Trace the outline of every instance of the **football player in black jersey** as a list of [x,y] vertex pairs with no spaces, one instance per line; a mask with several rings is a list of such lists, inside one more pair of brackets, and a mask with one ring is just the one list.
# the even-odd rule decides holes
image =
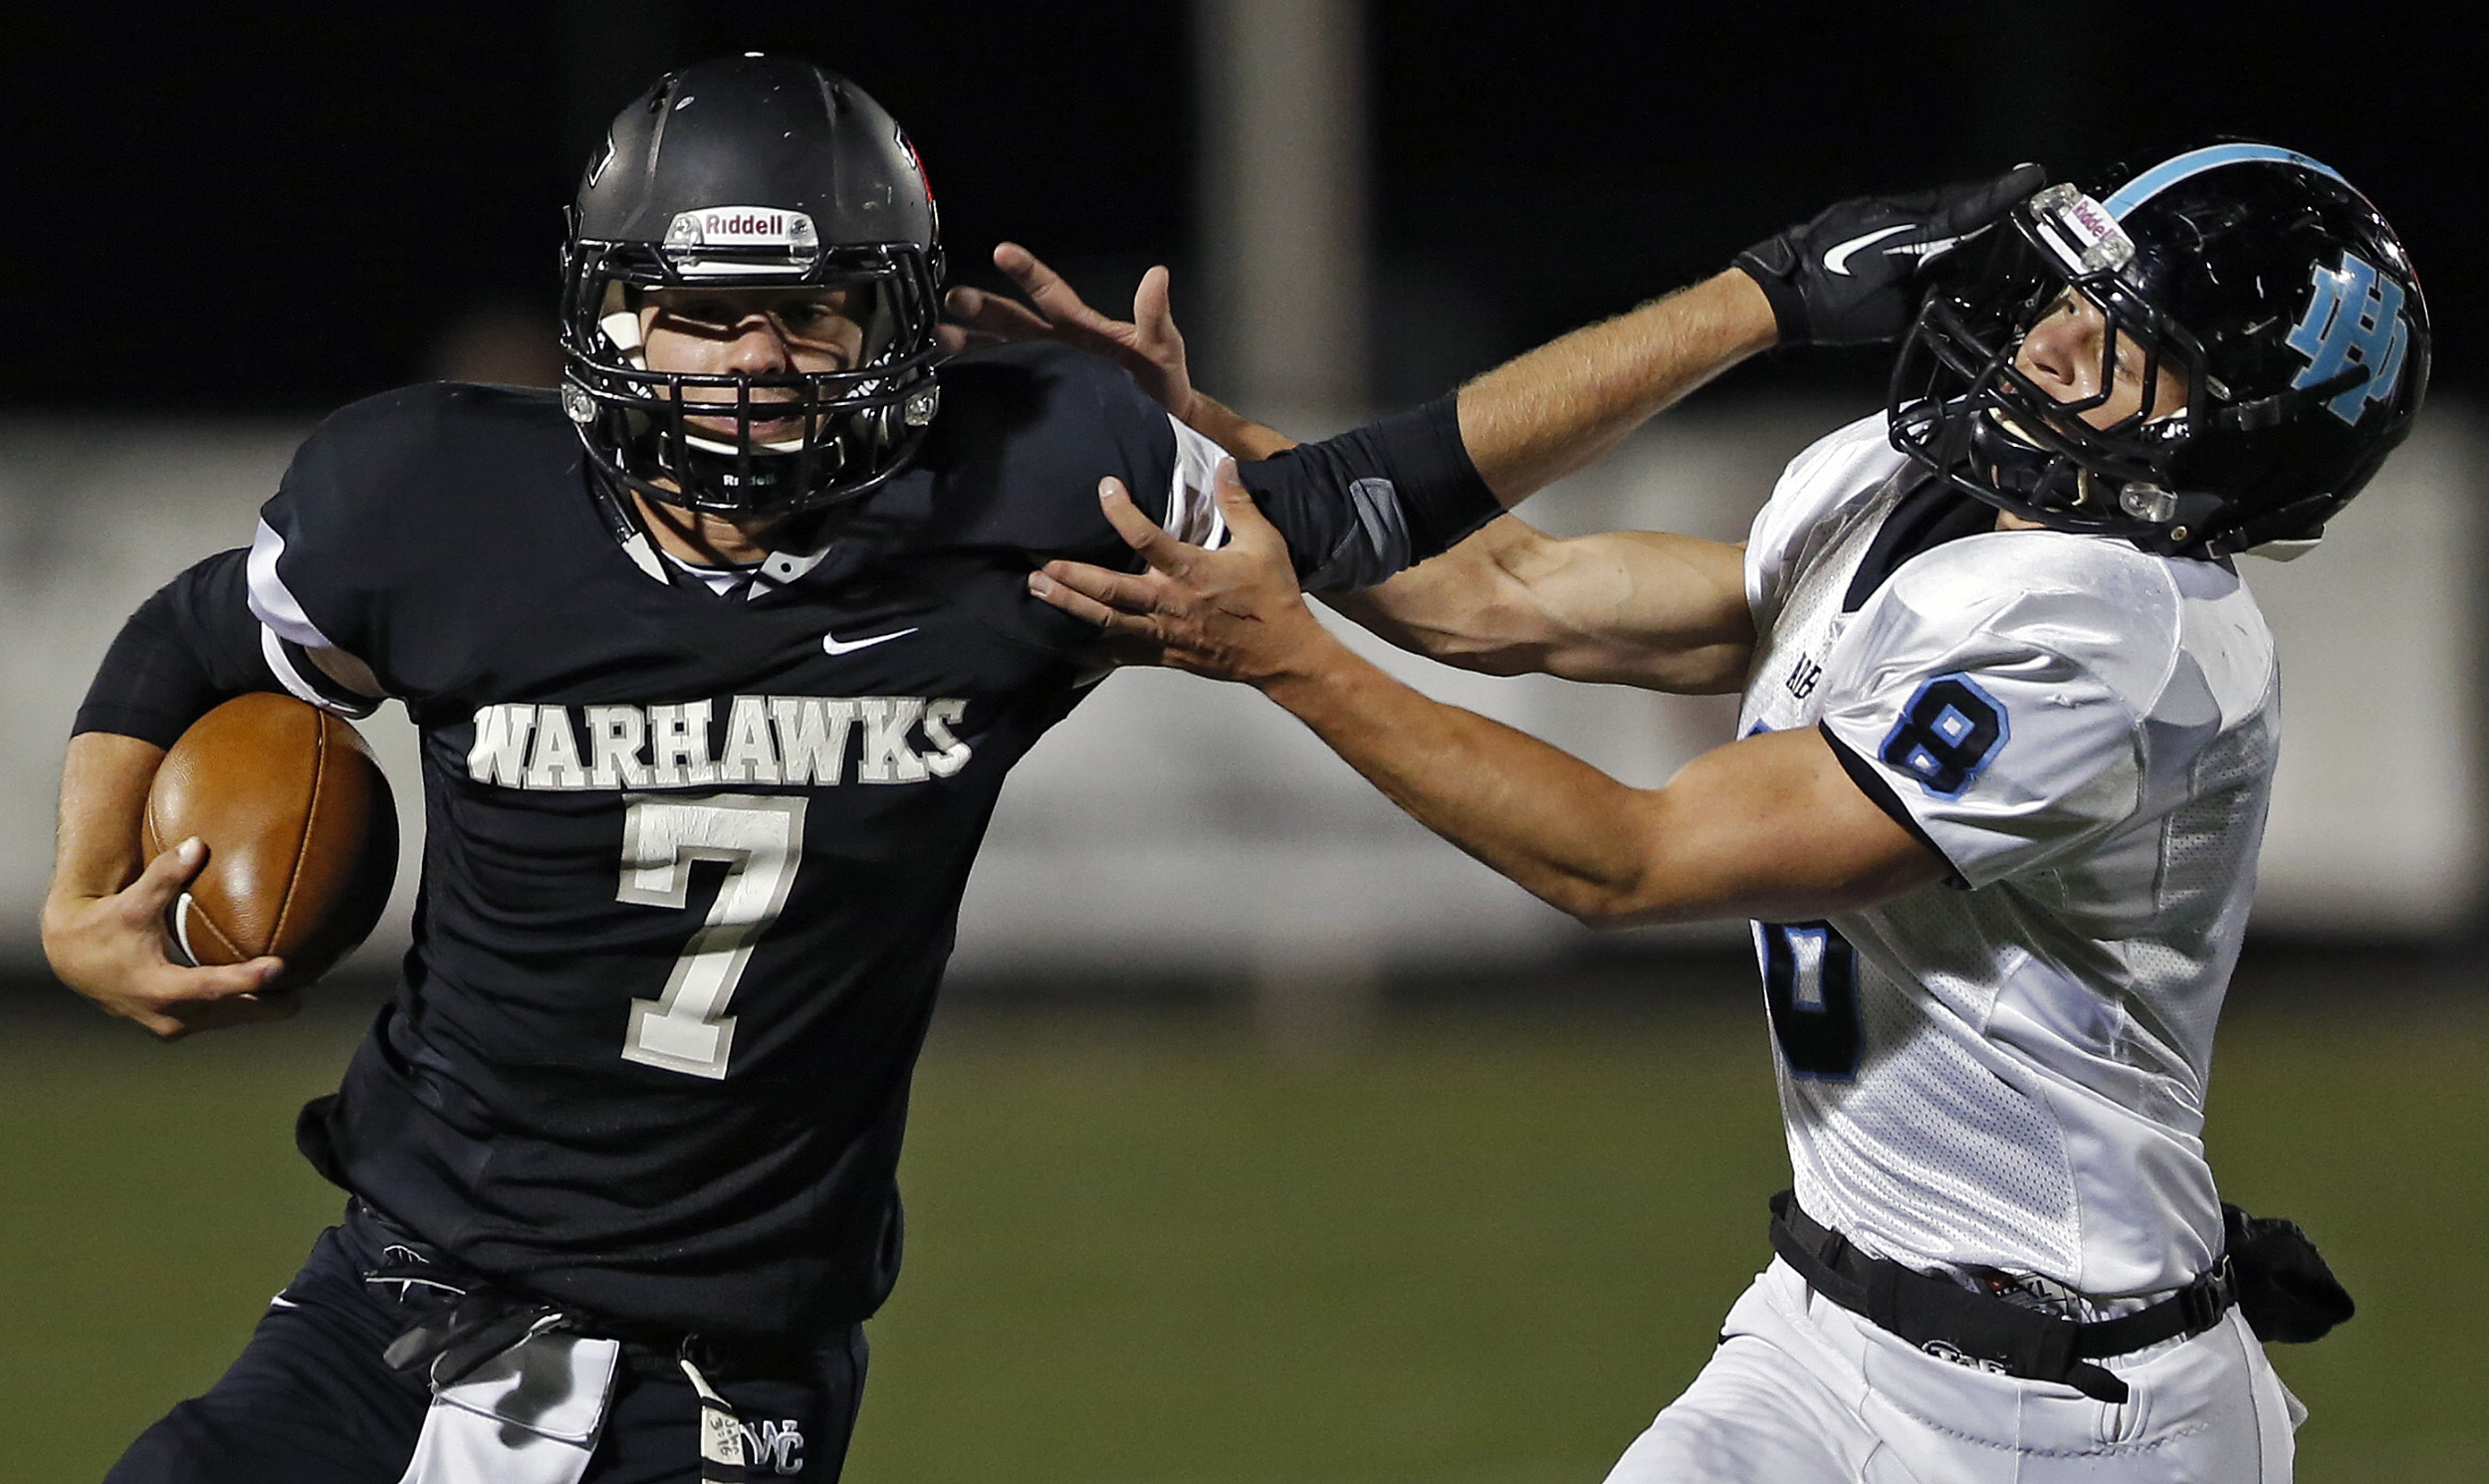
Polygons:
[[[865,1366],[861,1325],[889,1293],[901,1254],[895,1171],[908,1088],[970,866],[1004,774],[1105,669],[1095,630],[1028,595],[1029,573],[1050,560],[1133,564],[1094,492],[1110,475],[1162,529],[1215,545],[1214,444],[1176,421],[1112,361],[1039,342],[943,357],[935,204],[906,135],[860,89],[809,64],[751,56],[672,73],[620,112],[579,187],[565,258],[560,395],[473,385],[412,386],[337,412],[301,448],[249,545],[201,560],[133,614],[98,673],[69,749],[45,948],[63,981],[165,1038],[290,1012],[276,961],[198,969],[166,960],[160,919],[203,857],[195,840],[142,860],[136,821],[162,750],[221,698],[266,689],[355,717],[394,697],[420,729],[427,828],[413,952],[337,1093],[305,1108],[298,1143],[352,1198],[222,1381],[148,1430],[113,1480],[644,1480],[838,1473]],[[1365,587],[1446,548],[1700,380],[1751,317],[1751,282],[1706,284],[1594,333],[1606,360],[1561,349],[1496,382],[1242,470],[1308,588]],[[1589,395],[1625,354],[1635,374]]]

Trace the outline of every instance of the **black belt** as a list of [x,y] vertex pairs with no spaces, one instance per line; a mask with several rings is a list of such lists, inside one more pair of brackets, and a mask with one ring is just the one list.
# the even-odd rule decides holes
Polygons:
[[419,1371],[437,1387],[450,1386],[537,1331],[550,1329],[617,1341],[623,1365],[636,1375],[680,1381],[684,1360],[704,1369],[798,1373],[810,1360],[804,1349],[746,1341],[727,1346],[708,1337],[617,1322],[583,1314],[495,1285],[419,1239],[358,1198],[351,1202],[345,1222],[349,1251],[373,1265],[360,1269],[363,1283],[379,1289],[396,1288],[400,1320],[411,1321],[383,1352],[382,1361],[393,1370]]
[[2019,1378],[2064,1383],[2102,1401],[2125,1402],[2130,1392],[2122,1378],[2092,1361],[2133,1352],[2174,1337],[2198,1335],[2218,1323],[2237,1297],[2227,1258],[2171,1296],[2136,1313],[2093,1324],[2057,1318],[1858,1250],[1841,1233],[1822,1227],[1797,1206],[1792,1190],[1772,1196],[1771,1241],[1776,1251],[1820,1295],[1928,1353]]

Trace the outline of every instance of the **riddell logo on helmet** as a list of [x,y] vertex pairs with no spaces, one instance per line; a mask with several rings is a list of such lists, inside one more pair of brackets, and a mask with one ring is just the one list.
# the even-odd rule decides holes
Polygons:
[[2088,234],[2089,242],[2096,243],[2120,230],[2116,221],[2105,208],[2088,196],[2078,194],[2066,206],[2066,217]]
[[787,214],[782,212],[759,213],[748,210],[703,212],[701,224],[704,237],[711,241],[785,242],[789,236]]
[[753,205],[722,205],[677,213],[666,234],[667,246],[678,249],[703,246],[811,248],[815,240],[811,219],[803,212]]

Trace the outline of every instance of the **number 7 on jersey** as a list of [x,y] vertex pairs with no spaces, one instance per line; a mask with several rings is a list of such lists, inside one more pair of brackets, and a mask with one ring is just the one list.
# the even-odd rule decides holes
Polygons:
[[723,1079],[727,1073],[736,1021],[727,1011],[755,943],[784,910],[800,860],[805,799],[718,793],[692,797],[627,795],[617,900],[681,910],[687,907],[692,863],[722,861],[727,870],[707,917],[682,950],[660,998],[633,1000],[622,1059],[696,1076]]

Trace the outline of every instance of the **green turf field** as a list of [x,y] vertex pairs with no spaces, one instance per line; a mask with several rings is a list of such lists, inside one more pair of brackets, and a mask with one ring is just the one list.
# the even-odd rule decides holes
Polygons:
[[[1505,1484],[1593,1483],[1651,1412],[1699,1368],[1720,1314],[1763,1257],[1763,1198],[1785,1180],[1759,1018],[1723,1011],[1663,1016],[1388,1015],[1359,1046],[1313,1065],[1272,1056],[1242,1015],[968,1012],[943,1023],[922,1072],[906,1169],[911,1219],[909,1274],[873,1331],[875,1371],[848,1477],[857,1484]],[[0,1019],[0,1261],[10,1300],[0,1308],[0,1476],[58,1484],[92,1478],[164,1405],[210,1382],[339,1201],[290,1152],[293,1106],[330,1084],[359,1021],[336,1012],[162,1048],[120,1028],[52,1016]],[[2224,1031],[2211,1137],[2227,1194],[2304,1220],[2363,1302],[2362,1317],[2324,1344],[2276,1357],[2316,1415],[2302,1435],[2304,1480],[2489,1480],[2489,1279],[2480,1263],[2489,1222],[2489,1011],[2359,1004],[2245,1014]]]

